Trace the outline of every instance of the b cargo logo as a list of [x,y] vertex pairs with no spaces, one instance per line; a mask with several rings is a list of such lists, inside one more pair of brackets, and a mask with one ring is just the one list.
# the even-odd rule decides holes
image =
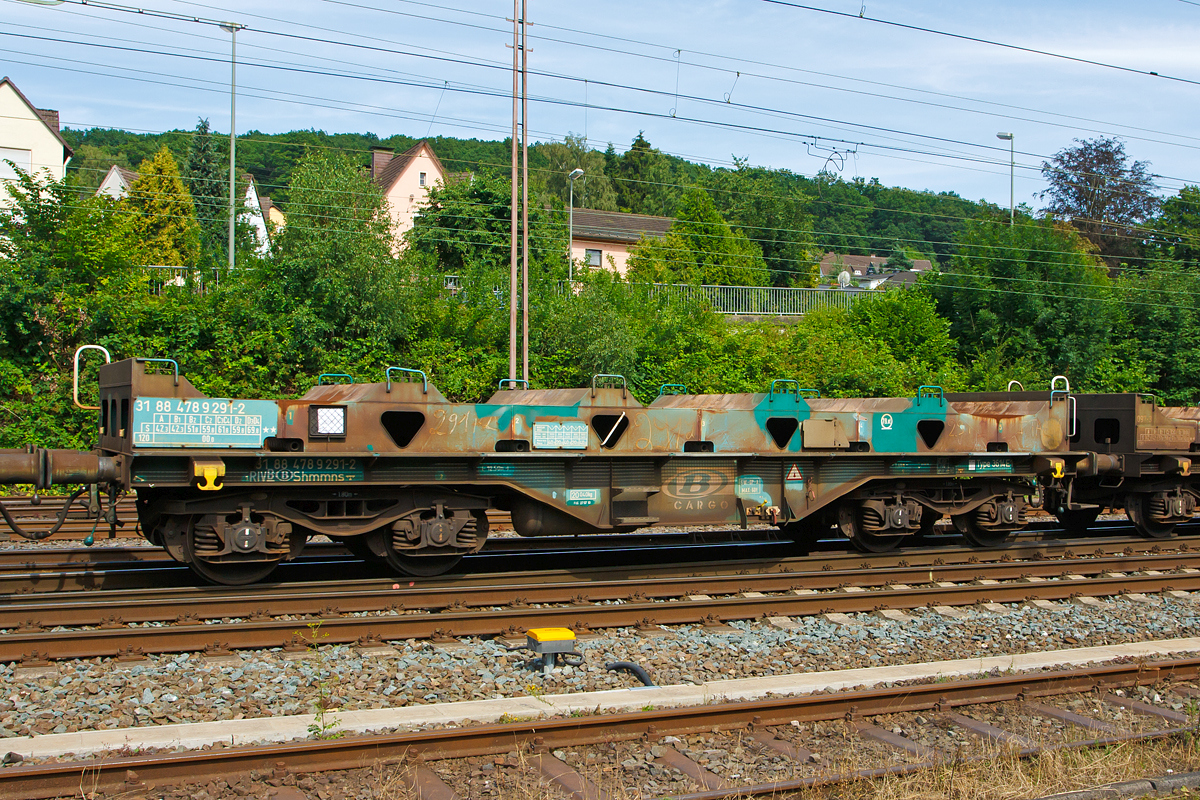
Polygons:
[[705,497],[721,491],[729,484],[726,477],[718,472],[706,470],[694,470],[681,473],[666,484],[664,491],[668,496],[679,499],[695,499]]

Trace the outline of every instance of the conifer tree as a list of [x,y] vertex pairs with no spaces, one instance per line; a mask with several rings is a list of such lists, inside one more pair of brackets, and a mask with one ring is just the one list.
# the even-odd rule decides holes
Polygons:
[[211,135],[208,119],[200,119],[192,138],[183,172],[183,176],[194,203],[196,216],[200,229],[204,251],[219,261],[224,254],[228,239],[228,179],[222,156],[218,151],[215,138]]
[[123,204],[133,216],[132,227],[140,243],[139,254],[142,265],[157,265],[195,267],[199,254],[199,232],[192,198],[183,184],[175,160],[164,145],[153,157],[142,162],[138,169],[140,176],[131,186]]
[[628,262],[628,277],[631,282],[753,286],[764,284],[770,273],[763,258],[760,247],[739,230],[733,230],[716,209],[709,194],[701,189],[694,187],[687,190],[679,205],[679,213],[666,236],[660,239],[643,238],[632,250]]

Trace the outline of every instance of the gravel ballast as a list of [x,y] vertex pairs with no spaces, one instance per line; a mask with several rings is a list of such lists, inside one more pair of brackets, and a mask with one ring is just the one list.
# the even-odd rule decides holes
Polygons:
[[889,665],[1114,644],[1200,635],[1200,598],[1155,597],[1150,604],[1117,597],[1095,606],[1063,605],[1055,611],[1008,605],[1004,614],[966,608],[964,619],[951,619],[930,611],[912,611],[913,621],[897,622],[866,614],[850,615],[856,625],[839,625],[818,616],[795,619],[795,630],[783,630],[762,622],[733,622],[732,629],[717,633],[698,626],[670,626],[665,636],[646,637],[631,629],[608,630],[578,644],[585,657],[582,667],[559,666],[549,676],[527,666],[528,653],[509,650],[497,641],[471,639],[449,649],[414,640],[393,643],[395,656],[363,655],[351,646],[317,646],[299,659],[277,650],[242,651],[229,662],[211,663],[198,654],[152,656],[134,665],[103,658],[60,662],[55,675],[26,676],[7,664],[0,667],[0,737],[312,713],[322,701],[334,709],[355,710],[529,695],[592,691],[640,685],[631,674],[606,672],[604,664],[619,660],[640,663],[660,685]]

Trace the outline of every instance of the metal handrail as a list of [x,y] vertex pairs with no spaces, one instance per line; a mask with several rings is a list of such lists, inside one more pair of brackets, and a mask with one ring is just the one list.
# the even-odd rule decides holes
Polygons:
[[1018,386],[1022,392],[1024,390],[1024,386],[1020,381],[1013,379],[1008,382],[1007,391],[1011,392],[1014,384]]
[[151,362],[171,363],[174,368],[174,385],[179,386],[179,366],[176,360],[167,358],[136,358],[135,360],[140,363]]
[[[918,407],[923,397],[933,397],[933,390],[936,390],[939,400],[939,406],[943,406],[945,403],[943,387],[936,385],[923,385],[918,387],[916,399]],[[926,392],[927,389],[931,391]]]
[[[775,389],[777,384],[790,384],[796,387],[795,395],[798,403],[799,399],[800,399],[799,394],[800,389],[798,381],[791,379],[776,379],[772,381],[768,395],[768,402],[772,403],[774,397],[777,393]],[[792,394],[789,392],[780,392],[778,394]]]
[[671,384],[667,383],[661,385],[658,393],[658,397],[662,397],[668,388],[681,389],[682,391],[678,392],[674,392],[671,394],[687,394],[687,386],[684,384]]
[[394,371],[402,373],[420,375],[423,383],[423,393],[428,393],[428,378],[424,371],[393,366],[386,368],[385,372],[386,386],[386,390],[389,394],[392,386],[391,373]]
[[[1050,384],[1050,398],[1051,406],[1055,401],[1055,395],[1062,395],[1067,400],[1069,417],[1068,438],[1073,438],[1077,433],[1077,401],[1071,394],[1069,379],[1065,376],[1059,375],[1053,377]],[[1065,388],[1061,389],[1056,388],[1060,380]]]
[[627,396],[627,382],[625,376],[618,374],[607,374],[602,373],[593,375],[591,389],[591,396],[595,397],[597,388],[596,383],[598,378],[620,379],[623,399]]
[[81,353],[86,350],[98,350],[102,352],[106,359],[106,363],[112,364],[111,356],[108,350],[102,346],[96,345],[82,345],[75,351],[74,358],[73,381],[73,400],[75,405],[80,408],[86,410],[100,410],[101,406],[86,406],[80,403],[78,394],[79,384],[79,358]]
[[500,379],[498,385],[498,390],[503,390],[505,382],[513,385],[513,389],[515,390],[517,384],[523,384],[525,389],[529,389],[529,382],[525,379],[515,379],[510,378],[506,379]]
[[324,378],[348,378],[351,385],[355,382],[353,376],[345,373],[322,373],[318,378],[318,386],[323,385]]

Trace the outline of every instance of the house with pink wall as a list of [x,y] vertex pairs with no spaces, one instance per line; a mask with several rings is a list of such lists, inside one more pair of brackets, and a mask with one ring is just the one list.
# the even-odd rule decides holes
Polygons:
[[391,148],[375,147],[371,149],[370,178],[383,189],[387,200],[397,249],[404,233],[412,228],[415,216],[426,202],[431,188],[445,180],[445,170],[428,143],[424,139],[397,156]]

